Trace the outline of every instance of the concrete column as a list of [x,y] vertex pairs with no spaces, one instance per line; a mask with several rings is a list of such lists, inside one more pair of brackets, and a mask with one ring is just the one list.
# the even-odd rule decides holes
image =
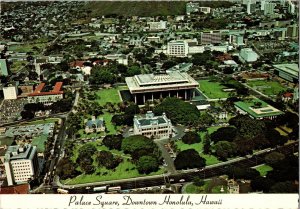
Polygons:
[[193,91],[193,97],[195,97],[195,90],[191,90]]
[[145,94],[143,94],[143,101],[145,104]]
[[152,92],[152,101],[154,101],[154,97]]
[[135,104],[137,104],[137,100],[136,95],[135,93],[134,98]]
[[160,98],[162,98],[162,92],[160,92]]
[[169,92],[169,98],[170,96],[170,90]]
[[176,95],[178,99],[178,91],[176,91]]
[[185,100],[187,100],[187,91],[185,89]]

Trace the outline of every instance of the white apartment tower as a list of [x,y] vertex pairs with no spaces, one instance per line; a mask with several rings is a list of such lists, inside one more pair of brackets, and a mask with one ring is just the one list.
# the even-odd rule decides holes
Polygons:
[[264,6],[264,15],[273,15],[274,13],[274,9],[276,5],[276,3],[268,2],[266,2]]
[[27,145],[23,146],[15,145],[17,146],[9,146],[5,155],[5,160],[4,162],[8,185],[13,185],[16,183],[23,183],[28,181],[28,180],[36,178],[38,175],[39,169],[39,165],[37,155],[37,150],[36,146]]
[[167,46],[167,54],[171,56],[180,57],[186,57],[188,55],[189,47],[187,41],[181,40],[172,40],[174,41],[170,41]]
[[3,87],[3,92],[5,101],[6,100],[17,99],[18,91],[18,90],[17,86],[6,86],[8,87]]

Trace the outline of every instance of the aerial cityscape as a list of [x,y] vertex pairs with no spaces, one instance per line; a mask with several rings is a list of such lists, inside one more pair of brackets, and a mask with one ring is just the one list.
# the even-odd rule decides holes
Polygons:
[[0,81],[0,194],[193,194],[299,193],[299,143],[299,40],[299,1],[287,0],[225,0],[221,1],[37,1],[0,2]]

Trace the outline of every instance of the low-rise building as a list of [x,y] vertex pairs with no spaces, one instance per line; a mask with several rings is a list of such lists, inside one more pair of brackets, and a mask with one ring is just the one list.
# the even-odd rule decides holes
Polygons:
[[147,22],[148,27],[149,25],[149,30],[152,31],[165,30],[167,27],[167,21],[160,21],[158,22]]
[[139,119],[137,115],[134,118],[134,135],[142,135],[151,138],[168,138],[173,135],[172,134],[172,124],[170,120],[169,120],[164,112],[162,116],[154,116],[154,114],[152,111],[148,111],[145,117],[140,117]]
[[39,165],[37,155],[37,149],[35,146],[29,145],[21,146],[17,145],[15,146],[9,146],[5,155],[5,162],[4,162],[6,173],[8,185],[13,185],[16,183],[24,183],[36,178],[38,176],[39,172]]
[[40,83],[36,88],[34,92],[28,95],[27,99],[28,103],[39,103],[50,104],[54,102],[56,102],[62,99],[63,99],[63,91],[61,91],[61,88],[63,84],[62,82],[57,82],[54,87],[53,90],[49,91],[43,91],[45,86],[45,83]]
[[103,118],[100,118],[96,119],[93,115],[91,120],[86,120],[85,123],[86,123],[85,128],[85,132],[88,133],[97,132],[101,132],[105,131],[104,121]]
[[259,57],[257,53],[250,48],[245,48],[241,49],[239,56],[240,54],[240,58],[242,58],[242,61],[249,62],[253,62],[257,61],[257,60]]
[[237,110],[240,114],[247,115],[254,119],[263,119],[265,118],[270,119],[274,119],[278,116],[284,114],[283,112],[270,105],[263,101],[258,99],[253,99],[251,100],[235,102],[234,105]]
[[299,68],[298,64],[294,64],[296,63],[292,64],[281,64],[273,65],[274,69],[274,74],[277,75],[282,78],[286,80],[291,82],[298,83],[299,77]]
[[0,75],[7,76],[8,76],[9,72],[8,66],[7,63],[7,59],[0,59]]

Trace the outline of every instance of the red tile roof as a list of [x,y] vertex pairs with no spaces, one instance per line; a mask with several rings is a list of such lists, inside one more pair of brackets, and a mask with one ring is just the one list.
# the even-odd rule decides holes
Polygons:
[[83,67],[84,65],[83,64],[87,61],[74,61],[70,63],[69,62],[70,67],[78,67],[76,66],[80,67]]
[[29,194],[29,184],[21,184],[23,185],[18,185],[5,187],[1,187],[0,192],[0,194]]
[[284,97],[288,98],[293,97],[293,93],[287,92],[283,94],[283,98]]
[[33,93],[27,95],[30,96],[37,96],[48,95],[63,94],[63,91],[60,91],[61,88],[63,84],[63,82],[57,82],[54,87],[52,91],[48,92],[42,92],[43,87],[44,89],[45,83],[43,83],[39,84]]

